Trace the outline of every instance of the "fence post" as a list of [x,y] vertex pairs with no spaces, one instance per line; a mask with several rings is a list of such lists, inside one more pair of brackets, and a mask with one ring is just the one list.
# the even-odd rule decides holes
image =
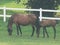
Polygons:
[[5,23],[6,21],[6,7],[4,7],[3,12],[4,10],[3,14],[4,12],[4,18],[3,19]]
[[40,8],[40,17],[39,18],[41,22],[42,20],[42,8]]

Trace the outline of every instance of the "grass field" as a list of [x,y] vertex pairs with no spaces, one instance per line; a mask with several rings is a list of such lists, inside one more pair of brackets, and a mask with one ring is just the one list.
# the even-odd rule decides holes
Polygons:
[[50,37],[48,39],[47,37],[43,38],[42,37],[42,27],[40,33],[40,37],[38,39],[36,36],[36,31],[33,37],[30,36],[32,32],[32,29],[30,25],[28,26],[21,26],[23,34],[22,33],[22,38],[21,36],[17,36],[16,33],[16,28],[14,24],[13,27],[13,35],[11,36],[8,35],[7,28],[7,24],[8,20],[7,22],[3,22],[3,21],[0,17],[0,45],[60,45],[60,29],[59,31],[60,27],[60,24],[58,24],[56,25],[57,35],[55,41],[53,38],[53,31],[52,27],[48,28],[47,29]]
[[[47,28],[49,34],[49,38],[45,37],[46,38],[42,38],[42,34],[43,36],[42,31],[42,27],[40,33],[40,37],[38,39],[36,36],[36,31],[33,37],[30,36],[32,32],[32,29],[30,25],[28,26],[21,26],[22,30],[22,34],[23,32],[22,37],[20,36],[16,36],[16,28],[14,24],[13,27],[13,35],[11,36],[8,35],[7,29],[7,25],[8,21],[4,22],[3,23],[3,18],[0,17],[0,45],[60,45],[60,24],[57,24],[56,27],[57,32],[56,36],[57,34],[55,41],[53,38],[53,33],[54,33],[52,28],[50,27],[51,28]],[[18,4],[16,4],[15,0],[0,0],[0,7],[4,7],[4,6],[8,7],[12,8],[10,7],[15,8],[23,8],[27,7],[22,4],[24,3],[22,2],[26,3],[25,0],[23,0],[23,2],[22,1]],[[7,11],[7,14],[10,14],[16,12],[14,11]],[[3,14],[2,10],[0,10],[0,14]],[[18,12],[20,11],[15,11]],[[22,10],[22,12],[23,12],[23,11]]]

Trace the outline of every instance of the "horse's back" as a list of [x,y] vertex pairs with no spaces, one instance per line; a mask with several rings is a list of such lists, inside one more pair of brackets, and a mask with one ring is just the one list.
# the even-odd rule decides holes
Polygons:
[[18,15],[14,15],[14,19],[13,22],[21,24],[24,23],[24,24],[29,22],[28,21],[28,19],[29,21],[28,16],[21,14],[16,14]]
[[56,21],[54,20],[42,20],[40,23],[41,26],[55,26],[56,25]]
[[31,24],[35,22],[36,21],[35,17],[36,19],[36,16],[31,14],[15,14],[12,16],[14,20],[12,21],[15,23],[17,23],[23,25]]

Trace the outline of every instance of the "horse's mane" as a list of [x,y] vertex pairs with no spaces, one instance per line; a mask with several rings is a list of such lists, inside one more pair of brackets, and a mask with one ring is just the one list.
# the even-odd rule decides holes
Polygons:
[[8,26],[13,23],[13,19],[14,15],[13,15],[9,18],[8,22]]

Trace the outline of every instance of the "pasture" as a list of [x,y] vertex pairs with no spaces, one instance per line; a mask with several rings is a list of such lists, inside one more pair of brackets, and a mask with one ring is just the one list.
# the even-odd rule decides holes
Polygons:
[[[57,24],[56,27],[56,31],[57,31],[56,35],[56,39],[54,41],[53,35],[54,37],[53,32],[54,34],[53,29],[52,27],[47,28],[48,34],[49,34],[49,38],[45,37],[46,38],[42,38],[43,36],[42,32],[42,28],[41,27],[40,33],[40,37],[38,39],[36,36],[36,31],[33,37],[31,37],[32,29],[30,25],[26,26],[21,26],[22,30],[22,37],[20,36],[16,36],[16,28],[14,24],[13,27],[13,32],[12,36],[9,36],[7,30],[8,19],[6,22],[3,22],[3,18],[0,17],[0,45],[60,45],[60,24]],[[4,7],[4,6],[8,7],[17,8],[23,8],[27,7],[23,5],[23,2],[21,2],[18,4],[15,3],[15,0],[5,0],[7,1],[3,0],[0,0],[0,7]],[[7,14],[10,14],[15,12],[19,12],[21,11],[7,11]],[[3,13],[1,9],[0,12],[1,15]],[[27,1],[25,0],[24,3],[27,3]],[[23,12],[24,14],[24,11],[21,12],[22,13]],[[13,5],[14,5],[14,6],[13,7]]]
[[4,23],[2,19],[4,19],[0,17],[0,45],[59,45],[60,43],[60,29],[59,31],[60,27],[60,24],[57,24],[56,27],[57,32],[56,36],[57,34],[55,41],[53,38],[53,28],[51,27],[47,28],[49,36],[49,38],[45,37],[46,38],[41,38],[43,37],[42,33],[42,29],[41,27],[40,33],[40,37],[38,39],[36,36],[36,31],[33,37],[31,37],[32,29],[30,25],[28,26],[21,26],[22,30],[22,38],[21,36],[17,36],[16,33],[16,28],[14,24],[13,27],[13,32],[12,36],[9,36],[7,30],[7,26],[8,20],[5,22]]

